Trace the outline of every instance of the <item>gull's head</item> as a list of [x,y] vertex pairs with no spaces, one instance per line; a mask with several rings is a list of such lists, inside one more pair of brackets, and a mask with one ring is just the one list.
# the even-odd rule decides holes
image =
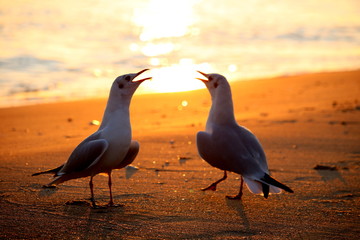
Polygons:
[[149,77],[141,79],[135,79],[141,74],[150,69],[145,69],[137,73],[133,73],[122,75],[116,78],[113,83],[111,89],[111,95],[120,96],[127,96],[131,97],[135,92],[139,85],[146,80],[152,79]]
[[214,95],[217,90],[223,86],[228,86],[228,84],[227,79],[223,76],[219,74],[214,73],[210,74],[206,74],[200,71],[198,71],[200,74],[204,76],[204,78],[197,78],[197,79],[202,81],[206,86],[212,96]]

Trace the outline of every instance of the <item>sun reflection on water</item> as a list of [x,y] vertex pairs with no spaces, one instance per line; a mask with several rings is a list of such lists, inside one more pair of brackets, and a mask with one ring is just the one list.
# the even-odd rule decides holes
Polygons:
[[201,0],[167,1],[169,0],[150,0],[148,4],[134,11],[133,22],[142,30],[139,34],[139,41],[131,44],[129,47],[131,51],[140,53],[149,58],[148,62],[152,70],[146,74],[152,75],[152,81],[148,81],[142,84],[141,92],[173,92],[193,90],[205,87],[201,82],[196,81],[197,74],[196,70],[201,70],[207,72],[212,70],[211,65],[207,63],[195,63],[193,59],[189,58],[176,58],[174,52],[181,50],[181,45],[177,41],[180,37],[193,36],[200,32],[193,26],[196,20],[195,14],[193,12],[193,7]]
[[140,8],[135,9],[134,14],[133,22],[138,26],[142,27],[142,31],[139,37],[142,42],[151,41],[157,39],[169,38],[174,37],[180,37],[185,35],[189,33],[190,27],[194,22],[194,15],[192,10],[194,5],[200,1],[198,0],[185,0],[179,1],[157,0],[150,0],[147,6]]
[[206,72],[211,72],[211,65],[207,63],[198,64],[194,64],[191,59],[181,59],[178,64],[171,65],[171,66],[152,68],[147,74],[153,77],[151,81],[147,81],[142,84],[141,93],[148,93],[155,92],[157,93],[186,91],[204,88],[204,84],[200,81],[195,80],[197,77],[201,77],[197,71],[198,70]]

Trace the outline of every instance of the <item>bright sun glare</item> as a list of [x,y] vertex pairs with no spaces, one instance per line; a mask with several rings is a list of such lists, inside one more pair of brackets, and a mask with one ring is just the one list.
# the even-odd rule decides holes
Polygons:
[[186,91],[204,88],[204,84],[200,81],[195,79],[199,77],[203,77],[196,71],[199,70],[206,72],[209,72],[211,67],[207,63],[201,64],[193,64],[191,59],[181,59],[179,64],[176,64],[168,67],[154,68],[144,74],[152,77],[152,81],[147,81],[142,84],[143,88],[143,92],[155,92],[159,93],[168,92],[173,92]]
[[138,52],[149,58],[149,64],[152,71],[146,72],[146,76],[152,76],[152,81],[143,82],[143,92],[173,92],[193,90],[203,88],[204,84],[194,78],[198,77],[196,70],[207,72],[212,72],[211,64],[206,63],[196,63],[190,58],[185,58],[177,59],[176,62],[170,62],[169,55],[182,46],[177,46],[176,39],[180,37],[189,36],[198,34],[198,30],[192,27],[195,21],[193,10],[193,6],[201,0],[194,0],[172,1],[164,0],[150,0],[148,4],[141,8],[137,8],[134,12],[133,22],[142,29],[139,35],[139,43],[132,43],[129,47],[131,51]]

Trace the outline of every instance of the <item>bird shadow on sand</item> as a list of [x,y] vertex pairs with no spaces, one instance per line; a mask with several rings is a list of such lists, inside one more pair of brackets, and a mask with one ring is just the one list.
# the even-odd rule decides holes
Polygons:
[[64,204],[65,205],[63,211],[63,213],[69,216],[79,216],[77,217],[85,216],[89,215],[89,213],[97,214],[106,213],[106,214],[115,212],[118,213],[123,213],[124,211],[124,205],[120,204],[116,206],[109,206],[105,204],[98,204],[98,208],[95,208],[91,207],[91,202],[86,200],[75,200],[73,201],[69,201]]
[[244,208],[243,202],[242,204],[241,200],[236,200],[226,199],[226,203],[229,208],[235,210],[242,220],[245,228],[246,232],[253,234],[255,233],[250,229],[250,223]]
[[325,182],[332,181],[338,179],[342,182],[345,183],[346,183],[345,179],[344,179],[339,171],[335,168],[333,169],[316,169],[316,172],[320,175],[322,180]]
[[100,208],[96,209],[91,207],[89,201],[89,204],[75,204],[65,205],[63,209],[63,215],[64,215],[73,220],[78,219],[81,226],[76,233],[79,239],[93,239],[96,234],[96,239],[105,239],[112,235],[116,232],[116,236],[119,236],[119,238],[115,237],[109,237],[115,239],[122,239],[121,236],[127,228],[128,223],[121,221],[126,218],[125,210],[123,206],[119,207],[108,207]]
[[41,197],[48,197],[54,194],[58,191],[58,188],[57,187],[53,187],[49,188],[50,187],[44,187],[42,186],[38,194],[40,198]]

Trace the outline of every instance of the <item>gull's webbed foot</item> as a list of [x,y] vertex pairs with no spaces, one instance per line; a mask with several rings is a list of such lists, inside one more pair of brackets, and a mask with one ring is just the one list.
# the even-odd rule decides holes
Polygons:
[[219,183],[223,181],[227,178],[227,173],[228,172],[224,171],[224,174],[222,178],[217,181],[213,183],[209,186],[200,190],[204,191],[209,190],[216,191],[217,185]]
[[241,200],[242,196],[242,193],[234,196],[226,196],[227,199],[232,200]]
[[205,191],[209,190],[216,191],[217,187],[217,184],[214,183],[209,186],[205,188],[200,189],[203,191]]
[[122,207],[125,205],[121,204],[114,204],[113,200],[112,202],[111,200],[107,205],[107,207]]

